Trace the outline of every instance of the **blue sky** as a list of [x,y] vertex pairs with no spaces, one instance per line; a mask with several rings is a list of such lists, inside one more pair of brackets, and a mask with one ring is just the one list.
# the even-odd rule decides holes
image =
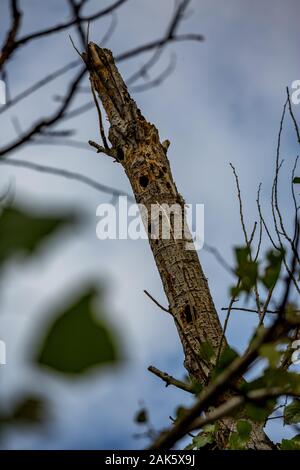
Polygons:
[[[2,167],[0,183],[5,185],[10,177],[14,180],[17,202],[33,206],[38,210],[61,207],[68,209],[78,208],[85,213],[85,223],[75,232],[66,232],[52,240],[50,248],[24,266],[14,263],[6,268],[1,293],[1,338],[7,342],[8,364],[1,369],[1,398],[7,403],[24,390],[36,390],[49,396],[52,409],[52,420],[42,431],[10,432],[2,443],[4,448],[56,448],[87,449],[144,447],[145,441],[133,439],[138,430],[132,419],[142,400],[150,410],[151,419],[156,428],[165,425],[177,404],[188,401],[184,393],[164,386],[146,371],[151,363],[180,378],[184,373],[182,352],[174,327],[169,318],[151,304],[142,292],[145,288],[165,305],[166,301],[147,241],[99,241],[96,237],[96,207],[109,198],[77,183],[20,169]],[[169,46],[157,66],[159,71],[174,51],[177,57],[176,71],[159,87],[134,96],[143,114],[159,128],[161,138],[171,140],[169,155],[177,187],[189,203],[203,203],[205,207],[205,241],[216,247],[228,261],[232,262],[232,246],[243,243],[234,180],[228,162],[236,165],[245,199],[245,210],[249,228],[257,218],[255,202],[258,183],[263,182],[262,200],[268,220],[271,181],[273,177],[277,134],[287,86],[300,77],[298,59],[300,3],[296,0],[251,0],[194,0],[189,8],[190,14],[181,27],[181,31],[202,33],[207,39],[202,43],[182,43]],[[28,354],[35,332],[48,320],[41,314],[59,302],[65,292],[71,292],[88,279],[95,279],[106,286],[106,308],[109,313],[109,322],[119,331],[127,359],[124,366],[93,373],[79,381],[70,381],[36,371],[29,363]],[[116,55],[136,45],[161,36],[173,11],[173,0],[129,0],[118,12],[118,27],[107,45]],[[105,184],[129,191],[129,184],[119,166],[87,149],[36,145],[23,148],[13,156],[85,173]],[[52,70],[76,58],[66,31],[47,39],[29,44],[17,53],[8,70],[12,94],[16,94]],[[1,117],[1,144],[15,138],[11,118],[17,114],[24,129],[45,110],[50,111],[57,106],[52,96],[63,92],[67,77],[63,77]],[[69,13],[64,0],[26,0],[21,3],[24,13],[23,33],[53,24],[58,19],[67,18]],[[208,252],[201,251],[200,256],[218,311],[227,304],[231,278]],[[284,130],[283,155],[286,161],[282,184],[282,208],[287,217],[290,209],[287,191],[288,177],[298,151],[291,125],[287,123]],[[252,314],[234,314],[230,323],[228,339],[240,352],[244,348],[255,324]],[[98,139],[96,111],[92,111],[67,123],[70,128],[77,128],[79,140]],[[143,61],[142,56],[119,65],[124,78],[130,76]],[[91,28],[90,38],[97,43],[106,31],[108,20],[104,19]],[[7,0],[1,0],[0,10],[1,39],[8,27]],[[270,432],[275,441],[280,439],[279,427],[273,423]],[[100,1],[91,0],[88,11],[95,11]],[[88,102],[88,95],[81,95],[81,102]]]

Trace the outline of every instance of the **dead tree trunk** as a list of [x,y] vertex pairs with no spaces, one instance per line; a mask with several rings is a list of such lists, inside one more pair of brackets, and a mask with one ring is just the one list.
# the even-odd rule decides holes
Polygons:
[[[166,150],[167,146],[160,142],[158,130],[143,117],[135,102],[130,96],[123,80],[115,65],[112,54],[109,50],[101,48],[90,42],[87,53],[82,55],[90,72],[91,85],[97,92],[110,122],[109,139],[113,147],[109,149],[105,141],[105,146],[97,149],[115,158],[123,167],[132,187],[136,201],[146,207],[148,214],[155,205],[158,209],[157,216],[151,225],[147,225],[151,249],[168,299],[170,311],[174,318],[185,355],[185,366],[190,375],[202,384],[207,384],[213,365],[201,358],[199,351],[203,343],[210,343],[216,352],[219,347],[222,334],[222,329],[210,292],[207,281],[203,273],[196,250],[187,249],[187,242],[191,248],[191,236],[187,229],[184,212],[184,200],[178,192],[173,179]],[[265,435],[261,425],[252,422],[252,437],[248,447],[262,449],[272,449],[271,443]],[[163,212],[167,204],[169,208],[174,205],[181,208],[184,220],[183,238],[179,239],[175,235],[175,218]],[[221,449],[225,447],[230,433],[235,429],[233,418],[224,418],[220,423],[220,429],[216,441]],[[171,235],[168,240],[161,237],[156,239],[149,236],[166,216],[171,226]]]

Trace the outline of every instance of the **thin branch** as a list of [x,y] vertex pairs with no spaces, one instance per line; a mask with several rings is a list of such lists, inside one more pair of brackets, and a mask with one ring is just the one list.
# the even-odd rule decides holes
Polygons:
[[0,150],[0,158],[2,158],[18,148],[28,142],[43,129],[50,127],[62,118],[72,102],[78,86],[80,82],[84,76],[86,72],[86,68],[84,66],[71,84],[62,104],[58,110],[51,116],[47,118],[42,119],[35,124],[25,133],[17,140],[14,142],[1,149]]
[[91,82],[91,89],[98,116],[99,127],[100,133],[104,147],[107,150],[109,150],[109,147],[106,138],[103,125],[102,115],[99,103],[98,102],[94,88],[92,81]]
[[136,56],[146,52],[150,51],[155,48],[164,46],[166,43],[186,41],[200,41],[200,42],[204,41],[204,36],[199,34],[181,34],[171,38],[165,37],[134,48],[128,51],[123,53],[116,56],[115,61],[120,62]]
[[[219,360],[221,352],[222,352],[223,342],[224,342],[227,329],[231,313],[231,312],[233,309],[233,305],[236,300],[235,296],[232,296],[228,307],[223,329],[222,332],[218,349],[217,356],[217,361]],[[241,280],[242,279],[238,278],[235,288],[238,289],[240,286]]]
[[157,306],[162,310],[166,312],[167,313],[171,314],[171,311],[168,309],[162,306],[147,290],[144,290],[144,292],[152,301]]
[[100,192],[110,194],[114,196],[127,196],[129,200],[133,201],[132,196],[125,192],[102,184],[97,182],[89,177],[75,172],[63,169],[34,163],[22,160],[12,159],[8,159],[0,160],[0,164],[10,166],[24,168],[32,170],[38,172],[53,175],[59,176],[69,180],[73,180],[78,181]]
[[56,25],[52,27],[41,30],[24,36],[14,43],[16,47],[22,46],[30,41],[59,32],[76,25],[78,21],[85,23],[92,22],[98,19],[111,13],[128,0],[117,0],[112,4],[104,9],[92,15],[75,17],[69,21]]
[[287,98],[288,102],[289,112],[293,122],[296,134],[298,143],[300,144],[300,134],[298,125],[295,117],[293,112],[291,103],[289,91],[288,86],[286,89],[287,94]]
[[225,270],[231,274],[235,274],[234,270],[227,262],[220,253],[217,248],[216,248],[205,243],[203,249],[204,247],[204,250],[212,254],[219,263]]
[[18,31],[20,27],[22,14],[19,8],[19,0],[10,0],[11,17],[12,19],[11,23],[11,27],[8,33],[3,45],[1,49],[0,62],[0,72],[3,67],[4,63],[9,59],[16,47],[16,38]]
[[178,388],[190,393],[194,393],[193,387],[190,384],[186,383],[174,378],[168,374],[160,370],[153,366],[149,366],[147,371],[149,371],[161,379],[166,383],[166,387],[172,385]]
[[158,86],[166,80],[172,73],[175,69],[176,63],[175,57],[173,54],[168,65],[158,76],[151,80],[143,84],[137,85],[129,88],[132,93],[140,93]]
[[237,176],[236,170],[232,163],[230,163],[230,168],[231,166],[235,179],[236,183],[237,193],[239,204],[240,217],[242,228],[244,235],[246,245],[249,247],[249,243],[248,236],[244,220],[243,207],[242,199],[241,197],[241,193],[238,175]]
[[81,65],[81,61],[77,60],[68,63],[68,64],[58,69],[54,72],[48,75],[20,93],[10,100],[8,100],[6,104],[0,108],[0,114],[6,111],[11,107],[15,105],[20,101],[26,98],[41,88],[62,75],[63,75],[72,69],[80,65]]
[[260,219],[267,234],[269,239],[273,246],[276,250],[280,251],[280,249],[275,243],[272,237],[269,229],[266,223],[264,216],[263,216],[261,207],[260,200],[261,183],[259,185],[257,196],[257,201],[256,199],[258,211],[259,213]]
[[81,45],[83,49],[86,47],[86,36],[80,16],[81,10],[83,6],[83,4],[75,2],[77,1],[75,0],[68,0],[70,7],[71,10],[75,19],[75,23],[74,25],[76,28],[78,35],[80,39]]
[[[229,307],[222,307],[221,310],[224,311],[230,310],[235,311],[241,311],[253,313],[258,313],[257,309],[254,309],[242,307],[231,307],[231,309],[229,304]],[[271,310],[267,309],[266,312],[266,313],[273,314],[277,314],[280,312],[277,310]],[[292,312],[298,313],[300,311],[296,310]]]

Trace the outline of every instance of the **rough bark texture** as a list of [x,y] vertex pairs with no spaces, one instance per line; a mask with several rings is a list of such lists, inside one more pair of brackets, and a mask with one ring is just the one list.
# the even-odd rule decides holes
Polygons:
[[[175,185],[166,152],[166,146],[160,142],[158,130],[144,118],[129,94],[125,84],[114,63],[113,56],[109,50],[100,48],[91,42],[83,57],[89,69],[91,81],[99,96],[110,122],[109,139],[112,145],[109,153],[117,159],[123,167],[130,181],[137,203],[144,205],[150,214],[151,207],[155,206],[160,209],[166,204],[170,206],[176,204],[183,208],[184,202]],[[217,352],[222,335],[222,329],[210,292],[208,285],[195,250],[187,249],[187,243],[191,244],[191,236],[185,225],[184,236],[181,240],[174,237],[175,223],[171,216],[166,215],[171,225],[171,235],[169,239],[157,238],[159,239],[148,238],[169,304],[170,310],[174,318],[185,354],[185,366],[190,375],[205,385],[208,381],[212,365],[201,359],[198,353],[201,344],[209,342]],[[253,429],[249,447],[261,449],[271,449],[271,443],[265,435],[261,425],[252,422]],[[233,418],[223,418],[219,424],[221,428],[216,439],[220,448],[224,448],[228,440],[228,435],[236,428]],[[163,209],[152,222],[152,227],[146,225],[150,234],[164,216]]]

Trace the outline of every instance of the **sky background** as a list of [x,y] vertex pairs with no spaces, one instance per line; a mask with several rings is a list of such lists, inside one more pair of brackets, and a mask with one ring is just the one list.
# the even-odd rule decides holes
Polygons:
[[[34,390],[49,397],[51,408],[51,422],[37,431],[27,429],[9,431],[1,443],[4,449],[80,449],[141,448],[147,442],[133,437],[139,430],[132,418],[142,403],[149,408],[151,420],[156,429],[166,425],[176,406],[189,400],[185,393],[167,388],[146,370],[150,363],[178,378],[184,375],[183,356],[175,328],[169,317],[156,308],[142,292],[145,288],[165,305],[166,301],[147,240],[99,241],[96,237],[96,208],[102,202],[108,202],[110,198],[78,183],[51,176],[1,166],[0,185],[4,187],[11,180],[15,186],[17,202],[25,207],[33,207],[41,213],[46,210],[78,210],[84,214],[83,222],[75,231],[66,230],[51,239],[45,250],[24,265],[15,262],[6,267],[1,284],[0,338],[7,343],[7,365],[0,370],[0,397],[8,407],[21,392]],[[262,200],[266,217],[270,221],[270,192],[274,169],[277,136],[282,107],[286,97],[285,87],[300,78],[298,46],[300,42],[299,18],[300,6],[298,0],[198,0],[194,0],[179,31],[205,34],[204,43],[177,43],[169,46],[153,72],[162,70],[173,52],[177,54],[176,71],[159,87],[134,96],[145,117],[157,126],[162,140],[170,139],[169,157],[177,187],[188,203],[205,204],[205,241],[219,250],[228,262],[232,262],[232,247],[243,243],[235,186],[229,162],[236,166],[245,200],[245,211],[249,229],[257,218],[255,201],[258,184],[263,183]],[[95,371],[78,380],[70,380],[36,370],[30,363],[29,354],[37,333],[49,320],[47,314],[89,281],[93,280],[106,287],[105,300],[108,322],[118,330],[126,360],[122,366]],[[117,11],[118,25],[107,45],[116,55],[137,45],[162,36],[174,9],[173,0],[129,0]],[[60,167],[83,173],[102,183],[130,192],[129,184],[121,167],[87,149],[75,149],[59,146],[30,145],[14,153],[13,157]],[[17,52],[8,69],[11,93],[15,95],[54,69],[77,58],[68,38],[69,30],[59,34],[30,44]],[[70,73],[52,83],[45,89],[0,116],[0,132],[1,146],[15,138],[12,117],[17,116],[24,130],[44,112],[50,113],[58,105],[52,98],[65,90]],[[21,34],[46,27],[69,17],[70,13],[65,0],[21,0],[24,16]],[[200,256],[220,317],[225,320],[220,309],[228,304],[228,292],[233,280],[211,254],[201,250]],[[287,219],[290,209],[288,180],[298,150],[292,127],[287,121],[283,139],[284,174],[281,183],[282,207]],[[230,342],[240,353],[246,345],[257,320],[250,314],[233,313],[228,334]],[[66,123],[64,127],[78,129],[76,138],[85,142],[90,139],[99,141],[95,109]],[[9,26],[8,1],[0,0],[0,37],[1,41]],[[91,27],[90,39],[99,43],[111,20],[105,18]],[[129,77],[148,56],[139,57],[119,65],[123,77]],[[107,1],[89,0],[86,14],[106,5]],[[282,438],[279,425],[273,422],[269,430],[274,441]],[[89,101],[89,95],[81,93],[76,105]]]

